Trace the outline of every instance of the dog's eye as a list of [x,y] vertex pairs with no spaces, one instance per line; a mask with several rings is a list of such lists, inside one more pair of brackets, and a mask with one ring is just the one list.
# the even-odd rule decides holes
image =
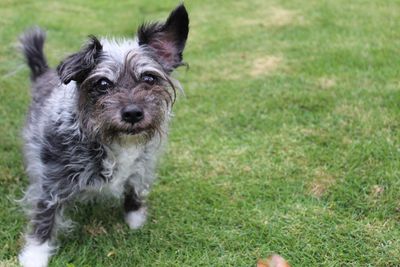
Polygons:
[[155,75],[151,74],[144,74],[143,76],[142,74],[141,81],[150,85],[154,85],[158,80],[158,79]]
[[103,78],[99,80],[95,84],[98,89],[98,90],[103,91],[105,91],[111,87],[112,87],[113,83],[106,78]]

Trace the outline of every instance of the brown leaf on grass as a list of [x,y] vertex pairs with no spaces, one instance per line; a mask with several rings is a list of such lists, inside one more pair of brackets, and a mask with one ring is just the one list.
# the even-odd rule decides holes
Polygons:
[[107,255],[107,257],[112,257],[116,255],[116,252],[114,251],[110,251]]
[[374,185],[372,188],[371,192],[373,197],[377,197],[381,195],[384,192],[384,188],[383,187],[378,185]]
[[322,197],[327,190],[333,185],[335,184],[335,177],[330,174],[327,170],[320,168],[315,171],[315,177],[311,184],[310,185],[310,194],[315,197],[318,198]]
[[259,259],[257,262],[257,267],[290,267],[290,266],[286,260],[280,256],[275,254],[271,256],[266,259]]
[[103,226],[96,224],[92,225],[86,225],[84,226],[84,230],[92,236],[98,236],[107,234],[107,231]]

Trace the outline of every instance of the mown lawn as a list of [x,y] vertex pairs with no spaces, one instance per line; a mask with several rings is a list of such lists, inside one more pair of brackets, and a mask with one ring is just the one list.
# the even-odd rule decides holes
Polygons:
[[[71,216],[78,223],[71,235],[62,237],[62,245],[50,266],[94,266],[255,266],[256,260],[278,252],[294,266],[400,266],[400,1],[353,0],[319,1],[284,0],[218,1],[185,1],[191,17],[191,30],[185,57],[190,66],[188,70],[182,68],[178,73],[186,92],[176,105],[169,146],[159,169],[160,178],[150,196],[150,219],[141,231],[131,232],[123,222],[121,208],[115,208],[117,202],[82,207]],[[53,67],[65,56],[80,47],[88,34],[120,36],[132,36],[137,26],[145,20],[165,18],[178,1],[77,1],[26,1],[0,0],[0,266],[13,266],[22,241],[25,218],[15,199],[20,198],[27,181],[22,165],[20,132],[29,100],[29,72],[15,48],[17,37],[26,27],[37,24],[48,30],[47,55]]]

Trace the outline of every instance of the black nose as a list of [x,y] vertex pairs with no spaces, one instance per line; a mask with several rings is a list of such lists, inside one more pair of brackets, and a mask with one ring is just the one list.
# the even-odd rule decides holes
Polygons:
[[137,106],[133,104],[132,104],[123,108],[121,112],[122,120],[133,124],[138,122],[143,119],[144,115],[143,110]]

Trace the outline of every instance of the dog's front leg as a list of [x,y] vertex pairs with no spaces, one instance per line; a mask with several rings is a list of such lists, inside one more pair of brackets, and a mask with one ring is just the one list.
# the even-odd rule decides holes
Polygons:
[[146,221],[147,217],[147,208],[144,203],[143,199],[138,196],[135,191],[133,185],[126,185],[124,200],[124,204],[125,220],[131,229],[137,229],[143,226]]
[[25,238],[26,243],[19,256],[20,264],[24,267],[47,267],[50,258],[55,249],[55,233],[57,228],[58,218],[61,212],[61,205],[50,201],[45,198],[38,201],[32,213],[31,221],[30,223],[31,227],[30,231]]

